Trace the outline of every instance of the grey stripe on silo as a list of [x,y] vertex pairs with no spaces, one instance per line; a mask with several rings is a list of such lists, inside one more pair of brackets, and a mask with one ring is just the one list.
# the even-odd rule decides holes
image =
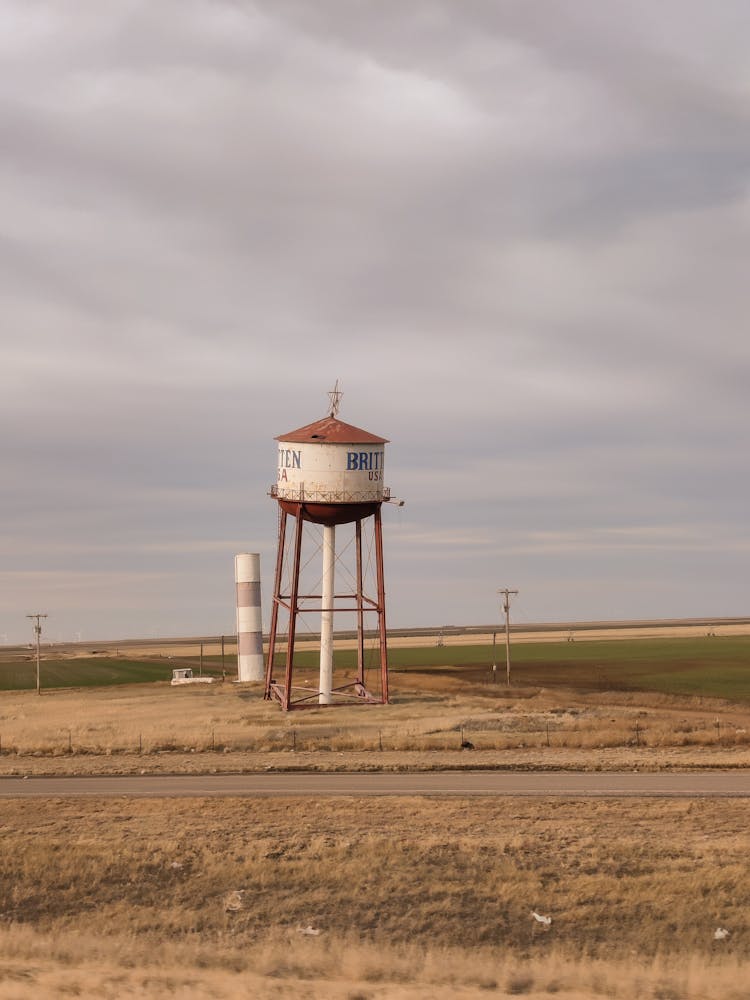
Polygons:
[[235,557],[236,608],[237,616],[238,656],[238,680],[242,682],[259,681],[264,680],[260,574],[260,556],[256,553],[242,553]]
[[236,582],[237,600],[237,607],[260,607],[261,603],[260,581],[250,581],[246,582]]

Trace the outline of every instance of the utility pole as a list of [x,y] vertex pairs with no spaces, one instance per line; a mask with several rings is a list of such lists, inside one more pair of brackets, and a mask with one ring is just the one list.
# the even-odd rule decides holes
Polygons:
[[40,644],[42,628],[41,623],[41,619],[47,617],[47,614],[37,614],[28,614],[26,617],[30,619],[35,619],[36,623],[34,626],[34,630],[36,638],[36,686],[37,694],[41,695],[40,676]]
[[505,588],[496,591],[504,596],[503,608],[505,615],[506,653],[506,680],[507,686],[510,686],[510,628],[509,624],[510,596],[518,596],[518,591]]

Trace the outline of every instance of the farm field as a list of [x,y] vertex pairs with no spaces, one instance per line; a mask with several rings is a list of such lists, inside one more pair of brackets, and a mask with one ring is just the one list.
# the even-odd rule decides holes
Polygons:
[[[750,701],[748,697],[750,637],[524,645],[516,652],[510,688],[483,665],[482,647],[407,648],[394,651],[390,706],[346,705],[282,713],[275,703],[263,701],[260,685],[217,684],[174,689],[165,680],[126,684],[122,680],[169,675],[170,664],[190,660],[71,659],[58,664],[64,681],[81,680],[81,687],[43,688],[41,698],[33,691],[5,691],[0,702],[0,773],[135,770],[229,770],[307,767],[342,769],[477,767],[591,767],[616,769],[638,760],[645,767],[744,766],[750,761]],[[294,677],[303,690],[314,690],[317,668],[301,666]],[[51,681],[54,664],[44,663],[43,675]],[[112,686],[84,686],[104,677]],[[0,675],[11,676],[14,666],[4,663]],[[342,666],[338,673],[345,677],[352,666]],[[207,656],[203,671],[212,670]]]
[[[142,658],[94,657],[59,658],[54,656],[47,656],[41,662],[41,685],[44,690],[78,687],[99,687],[126,684],[134,684],[161,681],[170,676],[171,671],[167,663],[160,659]],[[36,690],[36,665],[30,656],[22,660],[8,658],[0,662],[0,690],[13,691]]]
[[[501,996],[698,1000],[747,1000],[750,977],[750,888],[747,804],[743,800],[371,799],[353,797],[334,800],[4,800],[0,821],[0,1000],[58,996],[240,997],[369,1000]],[[0,774],[169,773],[281,770],[350,770],[476,768],[655,770],[750,767],[750,701],[747,690],[750,638],[707,637],[527,644],[514,649],[512,685],[491,681],[487,644],[393,649],[392,705],[353,705],[282,713],[255,685],[217,684],[173,689],[166,680],[174,661],[198,663],[189,656],[60,659],[61,680],[81,686],[5,691],[0,696]],[[314,655],[296,680],[315,685]],[[220,660],[205,656],[203,670],[220,672]],[[43,675],[52,680],[52,663],[42,663]],[[345,651],[340,673],[352,670]]]
[[[346,705],[282,713],[274,702],[263,702],[260,686],[221,682],[221,661],[204,656],[203,673],[214,673],[217,684],[174,689],[166,681],[173,664],[200,666],[195,658],[78,657],[42,662],[43,692],[10,689],[31,665],[1,662],[0,677],[6,686],[0,709],[0,772],[82,770],[233,770],[308,766],[322,768],[560,767],[621,767],[638,758],[643,766],[745,766],[750,752],[750,637],[686,638],[525,644],[514,650],[511,687],[506,687],[504,670],[493,675],[487,664],[488,646],[399,647],[392,652],[391,705],[383,706]],[[315,654],[302,652],[294,679],[303,692],[316,689]],[[352,677],[354,651],[342,651],[337,667],[338,678]]]
[[[650,690],[668,693],[695,694],[750,701],[750,636],[588,640],[584,642],[526,642],[512,648],[512,683],[516,686],[563,686],[578,690]],[[42,661],[42,688],[91,687],[169,680],[173,666],[192,666],[195,672],[218,678],[236,675],[235,656],[226,655],[224,661],[214,653],[198,657],[187,647],[172,655],[152,653],[136,657],[108,653],[95,656],[77,655],[58,657],[48,652]],[[505,649],[485,643],[419,646],[396,644],[389,648],[389,664],[393,675],[426,671],[456,676],[473,685],[491,684],[505,685]],[[36,665],[32,654],[0,656],[0,690],[33,690],[36,682]],[[336,649],[335,666],[339,674],[350,675],[356,667],[355,649]],[[314,672],[318,654],[314,649],[300,649],[295,656],[296,666]],[[283,675],[283,653],[277,656],[277,675]],[[498,668],[493,674],[493,660]]]

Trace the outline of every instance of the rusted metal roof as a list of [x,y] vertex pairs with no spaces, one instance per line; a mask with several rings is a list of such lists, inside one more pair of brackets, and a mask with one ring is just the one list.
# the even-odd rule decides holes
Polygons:
[[328,416],[313,423],[279,436],[274,439],[283,442],[300,443],[379,444],[389,443],[386,439],[341,421],[334,417]]

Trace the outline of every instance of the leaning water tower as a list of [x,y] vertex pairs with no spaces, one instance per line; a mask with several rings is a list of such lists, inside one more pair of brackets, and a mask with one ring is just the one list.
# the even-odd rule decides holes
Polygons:
[[[278,541],[264,697],[278,699],[284,710],[314,704],[326,705],[355,700],[383,704],[389,701],[381,505],[390,499],[390,490],[383,485],[385,446],[388,440],[337,419],[341,393],[335,384],[327,417],[278,437],[278,479],[269,494],[278,501],[279,515]],[[320,616],[320,670],[318,691],[294,684],[295,642],[299,617],[310,612]],[[357,673],[348,682],[334,686],[333,653],[334,613],[345,612],[356,619]],[[322,527],[322,573],[312,592],[303,592],[300,584],[303,540],[314,529],[319,540]],[[378,692],[369,691],[365,681],[365,622],[377,617]],[[354,548],[354,572],[347,577],[349,589],[335,587],[337,560],[337,527],[345,549]],[[275,677],[280,612],[288,617],[288,623],[283,681]],[[363,537],[373,557],[365,568]],[[294,519],[293,540],[286,537],[290,517]],[[367,594],[368,585],[375,591]]]

